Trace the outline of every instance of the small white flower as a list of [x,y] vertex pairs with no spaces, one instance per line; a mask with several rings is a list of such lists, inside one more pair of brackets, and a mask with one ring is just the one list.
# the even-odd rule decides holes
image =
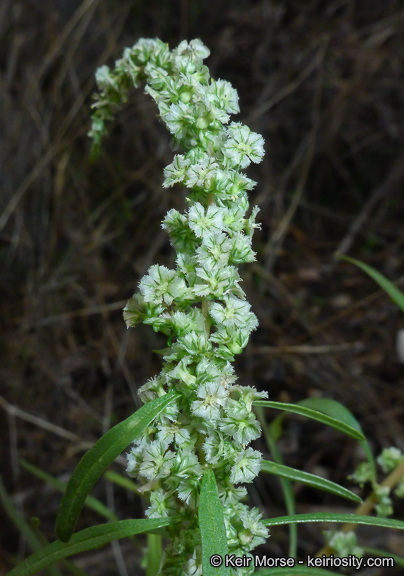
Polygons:
[[165,178],[163,185],[166,188],[172,186],[176,183],[182,182],[185,178],[188,168],[190,164],[190,160],[186,158],[182,155],[175,155],[172,163],[167,166],[164,170],[164,174]]
[[212,81],[207,91],[207,98],[215,107],[228,113],[225,116],[223,121],[220,117],[219,119],[223,122],[228,122],[228,114],[236,114],[240,112],[237,92],[228,81],[221,80]]
[[144,276],[140,282],[139,285],[140,290],[146,302],[160,303],[164,301],[166,304],[170,305],[175,298],[180,298],[185,296],[187,292],[187,288],[184,280],[177,275],[175,271],[167,269],[165,266],[154,265],[149,268],[148,275]]
[[240,123],[231,123],[228,129],[228,138],[224,146],[224,155],[227,160],[230,167],[237,167],[246,168],[251,162],[260,163],[264,155],[264,140],[262,136],[251,131],[247,126]]
[[193,290],[196,296],[204,296],[211,295],[217,298],[221,298],[237,284],[241,280],[235,267],[229,266],[222,268],[219,267],[211,268],[207,262],[203,268],[196,268],[197,275],[204,283],[195,283]]
[[200,62],[206,58],[210,55],[210,50],[203,44],[201,40],[197,39],[193,39],[189,43],[185,40],[180,43],[177,48],[173,51],[172,55],[175,66],[179,69],[181,68],[184,61],[188,60],[192,62]]
[[223,299],[224,303],[224,306],[217,302],[210,303],[209,314],[217,324],[221,324],[227,327],[234,327],[237,325],[244,325],[250,321],[252,314],[250,311],[250,304],[232,295],[225,295]]
[[223,224],[226,230],[231,234],[243,231],[244,225],[244,216],[249,206],[243,206],[241,202],[231,208],[223,210]]
[[167,126],[170,132],[178,138],[184,137],[190,125],[192,125],[194,121],[194,112],[191,105],[179,101],[178,104],[171,104],[167,109],[161,105],[159,107],[160,114]]
[[140,38],[134,46],[130,49],[132,57],[137,60],[141,63],[145,64],[153,58],[153,56],[159,48],[159,44],[164,44],[159,40]]
[[202,244],[196,251],[198,255],[198,261],[201,266],[219,264],[224,267],[227,263],[229,258],[232,242],[225,233],[220,232],[209,236],[202,238]]
[[205,214],[205,208],[197,201],[189,210],[188,214],[189,224],[190,227],[194,232],[197,237],[202,237],[204,234],[208,233],[212,234],[221,231],[223,227],[223,211],[218,207],[213,205],[208,207]]
[[146,511],[146,515],[150,518],[161,518],[165,517],[174,516],[177,512],[177,506],[174,497],[170,493],[166,493],[163,489],[158,488],[150,492],[150,507]]
[[218,168],[218,165],[214,158],[213,158],[207,154],[196,164],[190,165],[186,175],[186,185],[191,188],[195,186],[209,190]]
[[241,452],[235,457],[234,463],[230,473],[230,480],[236,484],[242,482],[251,482],[258,474],[261,468],[261,453],[250,448]]
[[232,388],[232,393],[236,392],[238,394],[240,403],[244,404],[249,413],[252,409],[252,404],[255,400],[259,400],[268,397],[268,393],[265,391],[258,392],[255,387],[234,385]]
[[105,91],[111,88],[116,89],[116,82],[113,76],[109,67],[105,65],[97,69],[95,76],[97,85],[100,90]]
[[192,413],[201,418],[209,420],[217,420],[221,415],[220,408],[225,406],[228,398],[228,391],[221,384],[213,382],[208,382],[201,385],[197,390],[197,395],[200,400],[192,401],[191,408]]
[[171,451],[167,450],[168,444],[160,440],[156,440],[152,442],[144,445],[143,452],[143,460],[139,469],[139,474],[147,479],[151,480],[168,476],[175,459],[175,454]]

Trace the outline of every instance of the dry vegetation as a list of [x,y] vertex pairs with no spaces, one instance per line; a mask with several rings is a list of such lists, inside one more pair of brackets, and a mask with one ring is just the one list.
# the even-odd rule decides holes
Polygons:
[[[212,51],[208,64],[214,77],[230,80],[240,92],[242,119],[266,138],[266,161],[249,172],[259,183],[251,200],[261,206],[262,231],[254,237],[259,263],[245,271],[244,285],[261,324],[246,352],[236,363],[241,381],[268,390],[272,400],[294,400],[321,394],[343,402],[358,417],[375,451],[393,444],[404,450],[404,375],[395,350],[395,335],[404,322],[396,306],[360,271],[334,258],[336,249],[363,260],[400,284],[403,275],[404,95],[404,9],[400,0],[275,0],[222,2],[138,0],[4,0],[0,4],[0,225],[1,273],[0,454],[5,485],[26,517],[38,516],[47,538],[54,539],[54,522],[60,495],[20,468],[20,457],[65,480],[86,447],[111,425],[129,415],[137,405],[136,389],[159,370],[159,359],[150,351],[161,342],[147,326],[127,333],[120,311],[152,261],[172,265],[172,252],[159,223],[169,207],[182,207],[182,191],[161,189],[163,167],[170,162],[169,136],[157,119],[154,104],[138,92],[116,121],[97,164],[89,164],[87,132],[95,68],[119,57],[123,48],[141,37],[159,37],[174,46],[182,39],[200,37]],[[298,419],[290,419],[281,444],[286,463],[343,484],[360,457],[355,445],[332,431]],[[142,514],[140,504],[122,490],[100,483],[94,492],[123,518]],[[7,518],[0,522],[0,573],[25,552],[17,530]],[[284,513],[277,480],[262,476],[250,496],[270,516]],[[342,509],[340,500],[296,486],[299,510]],[[80,558],[80,565],[94,575],[118,572],[109,548]],[[360,530],[369,545],[383,545],[400,554],[404,546],[402,535]],[[323,545],[319,528],[301,527],[301,554],[316,552]],[[269,553],[285,557],[287,532],[276,530],[268,544]],[[122,544],[129,572],[138,561],[139,549],[128,543]],[[81,526],[97,519],[85,512]]]

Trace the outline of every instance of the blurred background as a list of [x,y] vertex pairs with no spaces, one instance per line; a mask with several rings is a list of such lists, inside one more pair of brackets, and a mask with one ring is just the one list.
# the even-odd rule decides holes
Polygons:
[[[224,0],[218,3],[186,0],[2,0],[0,8],[0,327],[0,453],[3,481],[19,512],[27,519],[37,517],[46,536],[52,541],[60,494],[21,467],[21,458],[65,482],[85,450],[107,429],[128,416],[140,405],[135,390],[160,370],[160,358],[151,351],[162,346],[161,337],[145,326],[126,331],[121,310],[152,262],[173,266],[173,252],[160,223],[169,208],[184,209],[184,195],[181,189],[162,190],[163,167],[171,162],[170,136],[158,118],[155,104],[139,90],[115,120],[97,163],[89,163],[89,117],[96,67],[113,62],[141,37],[159,37],[173,48],[183,39],[200,38],[212,51],[207,63],[212,76],[230,81],[239,92],[241,113],[235,118],[265,136],[265,161],[247,171],[258,184],[251,194],[251,205],[259,204],[262,229],[253,237],[258,262],[242,270],[244,288],[261,323],[244,354],[235,361],[240,382],[268,391],[270,400],[295,401],[312,396],[330,397],[345,404],[359,420],[376,455],[391,444],[404,449],[404,372],[396,347],[397,334],[404,326],[402,314],[377,285],[355,267],[334,257],[336,251],[364,260],[403,288],[404,206],[404,8],[400,0]],[[353,488],[347,477],[363,457],[355,442],[311,421],[288,417],[280,444],[285,463]],[[89,574],[139,573],[140,546],[124,540],[117,549],[109,547],[78,557],[77,564]],[[0,573],[10,568],[30,551],[16,527],[0,508]],[[277,478],[263,475],[249,490],[252,501],[266,517],[286,514]],[[123,518],[142,516],[142,503],[123,489],[102,480],[92,492]],[[353,511],[354,507],[335,497],[296,485],[297,511]],[[389,530],[359,529],[359,540],[400,554],[404,544],[403,536]],[[314,554],[324,544],[320,528],[307,525],[299,528],[299,555]],[[275,528],[264,551],[273,556],[287,556],[288,531]],[[100,521],[96,514],[85,510],[79,529]],[[396,516],[404,520],[403,506],[397,501]],[[125,463],[123,457],[113,467],[123,473]],[[255,444],[268,456],[266,445]],[[366,570],[364,576],[383,572]]]

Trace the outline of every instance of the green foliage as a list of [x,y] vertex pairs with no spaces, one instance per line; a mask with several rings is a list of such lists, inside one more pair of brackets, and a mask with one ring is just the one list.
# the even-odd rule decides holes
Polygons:
[[[199,506],[199,524],[201,532],[203,574],[206,576],[229,576],[230,573],[229,568],[224,566],[225,555],[228,554],[228,548],[222,503],[220,503],[215,477],[213,471],[209,469],[205,473],[202,481]],[[223,564],[217,567],[213,566],[210,561],[211,557],[220,554]]]
[[108,543],[115,540],[158,529],[169,525],[173,523],[175,519],[142,519],[140,520],[125,520],[114,522],[85,529],[73,535],[69,542],[65,543],[58,540],[48,545],[31,556],[24,561],[18,566],[9,572],[7,576],[30,576],[55,562],[62,560],[75,554],[103,546]]
[[254,406],[260,406],[270,408],[300,415],[313,419],[330,426],[360,441],[364,441],[365,437],[359,425],[352,419],[341,418],[341,413],[336,413],[331,411],[332,416],[324,411],[317,410],[297,404],[284,403],[258,400],[253,402]]
[[[264,158],[264,139],[240,122],[230,122],[230,116],[239,112],[237,91],[226,80],[212,80],[203,61],[210,53],[200,40],[184,41],[172,51],[160,40],[141,39],[131,48],[127,48],[112,70],[104,65],[96,73],[97,86],[91,130],[93,159],[99,154],[101,141],[114,114],[127,100],[130,89],[145,84],[145,91],[155,100],[160,116],[172,135],[176,155],[164,171],[164,189],[178,184],[188,189],[187,208],[183,213],[171,208],[162,223],[176,252],[175,270],[154,263],[139,283],[139,288],[124,308],[124,319],[129,328],[143,322],[167,337],[167,348],[159,352],[163,358],[162,371],[138,390],[144,407],[106,433],[81,459],[65,490],[55,528],[60,539],[38,550],[9,575],[28,576],[64,558],[118,539],[149,531],[149,551],[146,558],[147,576],[239,576],[251,574],[255,566],[237,568],[211,565],[212,555],[223,562],[226,554],[244,558],[267,539],[269,526],[291,524],[291,555],[296,555],[296,525],[303,522],[338,522],[404,529],[404,522],[355,514],[312,513],[296,515],[291,481],[301,482],[359,503],[361,499],[347,489],[325,479],[284,466],[276,443],[282,431],[283,417],[288,413],[299,414],[330,426],[360,442],[368,458],[368,479],[374,478],[374,460],[359,423],[345,407],[330,399],[309,399],[295,405],[263,400],[268,394],[239,384],[231,362],[242,352],[258,322],[241,287],[238,266],[255,260],[252,242],[258,207],[249,208],[248,193],[256,184],[242,170]],[[137,479],[137,489],[147,501],[146,519],[111,522],[72,534],[84,503],[90,503],[89,492],[113,460],[130,445],[127,472]],[[252,482],[261,469],[281,479],[289,516],[262,520],[259,510],[241,502],[248,495],[244,484]],[[265,432],[274,461],[262,461],[262,454],[248,445],[262,434],[252,406],[272,408],[283,412]],[[330,575],[330,571],[300,566],[296,568],[263,570],[260,574],[297,574]],[[383,279],[384,287],[397,302],[398,293]],[[395,455],[391,453],[381,463],[388,469]],[[382,486],[374,486],[380,492],[380,504],[386,505],[387,494],[381,495]],[[161,529],[170,543],[162,551]],[[367,267],[363,268],[380,283],[380,276]],[[123,485],[123,478],[112,475],[110,479]]]
[[105,469],[134,439],[142,434],[156,416],[168,405],[176,399],[177,395],[173,392],[164,397],[144,406],[127,419],[111,429],[84,455],[71,477],[62,499],[56,524],[56,532],[61,542],[67,542],[73,533],[77,520],[88,494]]
[[403,313],[404,311],[404,293],[400,290],[379,272],[370,266],[358,260],[345,256],[337,254],[337,256],[341,259],[351,263],[357,266],[361,269],[379,284],[379,285],[390,297],[400,308]]
[[395,529],[404,530],[404,522],[398,520],[354,514],[332,513],[311,513],[307,514],[299,514],[297,515],[274,518],[263,520],[263,523],[267,526],[274,526],[295,523],[318,522],[330,522],[369,525]]
[[361,502],[361,498],[352,492],[330,481],[315,475],[304,472],[273,462],[267,461],[263,461],[261,467],[262,471],[267,473],[276,475],[296,482],[300,482],[306,485],[322,490],[324,490],[352,501],[359,503]]

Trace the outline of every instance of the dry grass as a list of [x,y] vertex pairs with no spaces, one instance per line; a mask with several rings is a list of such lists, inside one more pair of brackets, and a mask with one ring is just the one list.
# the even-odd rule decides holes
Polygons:
[[[120,56],[123,47],[143,36],[161,37],[173,46],[184,38],[200,37],[211,49],[211,75],[230,80],[240,92],[242,119],[266,137],[266,161],[250,173],[259,183],[252,200],[261,206],[262,231],[255,240],[259,263],[246,272],[244,285],[261,323],[245,355],[236,362],[241,380],[268,390],[272,399],[295,400],[318,393],[340,400],[357,415],[375,450],[394,444],[404,449],[404,376],[395,351],[395,336],[403,321],[396,307],[358,269],[336,262],[332,254],[338,249],[365,260],[394,281],[403,276],[404,90],[404,11],[400,1],[280,1],[204,3],[198,1],[158,2],[91,0],[3,0],[0,9],[0,155],[1,345],[1,458],[6,486],[26,515],[37,515],[46,534],[51,539],[59,497],[21,469],[18,459],[22,457],[60,478],[72,470],[87,443],[95,440],[106,429],[137,407],[136,388],[159,370],[158,359],[150,353],[160,340],[146,327],[126,333],[120,309],[152,262],[172,264],[172,254],[159,223],[170,206],[182,207],[182,196],[161,189],[162,169],[170,160],[169,137],[156,118],[155,106],[138,92],[116,121],[99,163],[89,165],[87,133],[95,68]],[[358,459],[354,444],[325,429],[292,419],[282,442],[286,463],[343,482]],[[0,569],[12,566],[22,549],[17,532],[7,519],[0,524]],[[269,515],[284,513],[276,484],[263,478],[252,495]],[[118,488],[113,495],[101,484],[95,494],[114,506],[121,517],[140,514],[139,504]],[[334,499],[296,488],[301,511],[318,506],[340,506]],[[80,565],[99,575],[99,559],[105,566],[103,573],[117,571],[107,550],[86,558]],[[300,553],[314,552],[322,545],[320,534],[307,527]],[[271,553],[285,556],[285,533],[276,533],[269,543]],[[389,536],[390,549],[400,552],[404,542]],[[139,554],[127,552],[130,567]],[[370,544],[382,543],[370,532]],[[85,514],[83,524],[95,519]]]

